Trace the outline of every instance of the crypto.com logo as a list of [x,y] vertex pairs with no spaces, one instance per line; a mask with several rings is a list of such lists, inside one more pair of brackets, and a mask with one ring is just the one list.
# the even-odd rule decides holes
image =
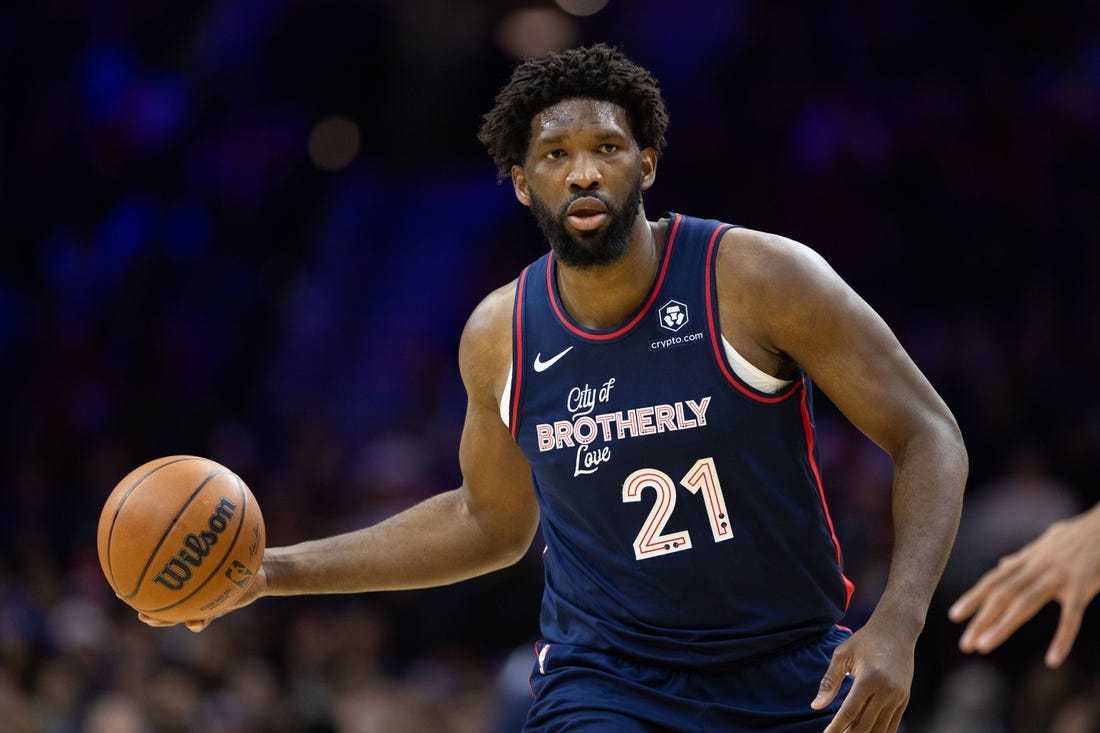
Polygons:
[[664,328],[673,332],[677,332],[688,323],[689,319],[688,312],[686,305],[674,300],[670,300],[658,310],[658,316],[660,325]]

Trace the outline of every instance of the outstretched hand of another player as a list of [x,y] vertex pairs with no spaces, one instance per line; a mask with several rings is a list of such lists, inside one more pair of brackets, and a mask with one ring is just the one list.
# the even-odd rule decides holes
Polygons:
[[[248,605],[264,595],[267,588],[267,576],[262,564],[241,595],[214,615],[201,619],[188,620],[184,623],[189,630],[196,633],[201,632],[214,620],[231,612]],[[164,627],[173,626],[180,622],[161,620],[139,612],[137,617],[144,623],[153,627]]]
[[1017,552],[1002,558],[997,567],[988,572],[949,609],[949,617],[956,622],[971,619],[960,638],[959,647],[964,652],[990,653],[1049,602],[1056,601],[1061,607],[1059,623],[1045,656],[1045,664],[1052,669],[1060,666],[1071,650],[1079,630],[1086,607],[1100,591],[1100,504],[1091,510],[1072,518],[1054,523],[1038,538]]
[[853,675],[854,681],[845,700],[824,733],[896,733],[909,700],[914,670],[915,639],[910,639],[889,624],[871,618],[866,625],[835,649],[829,666],[822,679],[818,694],[810,706],[818,710],[831,703],[840,690],[846,675]]

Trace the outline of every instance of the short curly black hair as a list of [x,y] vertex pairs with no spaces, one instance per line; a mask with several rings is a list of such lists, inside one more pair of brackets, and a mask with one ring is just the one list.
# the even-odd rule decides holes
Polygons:
[[523,165],[530,140],[531,122],[538,113],[565,99],[586,98],[612,102],[624,108],[633,135],[641,148],[653,147],[659,154],[663,152],[669,117],[658,84],[650,72],[630,61],[617,49],[602,43],[585,47],[573,48],[517,64],[510,80],[496,95],[493,108],[484,116],[477,137],[486,148],[501,178],[508,176],[513,165]]

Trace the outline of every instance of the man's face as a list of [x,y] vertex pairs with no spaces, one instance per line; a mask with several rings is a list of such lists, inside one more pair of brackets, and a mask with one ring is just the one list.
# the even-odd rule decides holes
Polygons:
[[[557,212],[553,211],[531,192],[531,210],[558,260],[563,264],[581,269],[612,263],[620,258],[627,251],[631,229],[638,212],[641,201],[641,183],[638,179],[630,195],[623,204],[621,208],[603,194],[595,192],[578,193],[562,204]],[[590,196],[603,203],[607,211],[600,215],[605,220],[602,225],[594,229],[578,230],[570,226],[570,207],[584,207]]]
[[564,264],[582,269],[614,262],[627,251],[631,231],[639,214],[642,194],[652,181],[655,153],[640,150],[629,129],[624,110],[613,103],[580,98],[565,100],[541,112],[532,122],[532,135],[524,167],[512,173],[518,198],[530,207],[559,261]]

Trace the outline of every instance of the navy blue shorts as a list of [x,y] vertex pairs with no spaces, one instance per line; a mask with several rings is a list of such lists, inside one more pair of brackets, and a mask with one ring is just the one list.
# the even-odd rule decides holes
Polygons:
[[813,643],[765,660],[727,666],[719,671],[658,667],[639,664],[581,648],[555,644],[542,646],[530,681],[534,697],[523,732],[528,733],[561,733],[572,731],[619,733],[761,733],[820,733],[832,719],[851,686],[850,676],[831,705],[821,711],[809,708],[835,648],[851,635],[847,629],[835,628]]

